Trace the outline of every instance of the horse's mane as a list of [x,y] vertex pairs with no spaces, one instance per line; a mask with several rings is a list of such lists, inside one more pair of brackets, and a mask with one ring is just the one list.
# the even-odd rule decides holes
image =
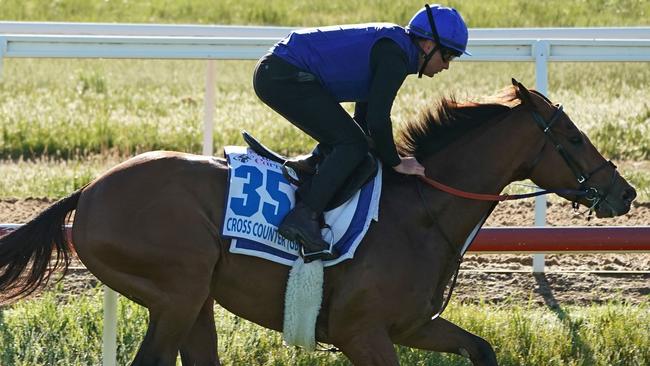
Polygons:
[[454,98],[444,98],[438,103],[437,108],[425,108],[416,120],[401,124],[397,131],[397,137],[396,141],[398,152],[403,156],[413,156],[417,158],[425,158],[441,150],[468,131],[505,114],[512,108],[520,103],[516,93],[516,88],[512,86],[502,90],[495,95],[482,98],[480,102],[470,102],[458,103]]

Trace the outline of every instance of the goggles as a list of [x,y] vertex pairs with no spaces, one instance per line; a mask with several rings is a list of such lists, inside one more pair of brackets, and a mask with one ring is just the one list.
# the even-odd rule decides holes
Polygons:
[[441,47],[440,50],[442,60],[446,63],[450,62],[461,55],[458,51],[452,49]]

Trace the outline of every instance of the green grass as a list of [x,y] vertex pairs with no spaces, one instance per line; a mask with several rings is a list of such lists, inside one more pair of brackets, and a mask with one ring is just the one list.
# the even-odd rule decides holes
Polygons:
[[[48,60],[10,59],[5,62],[4,77],[0,83],[0,159],[6,159],[1,165],[0,197],[13,198],[32,196],[60,197],[80,186],[116,163],[139,152],[158,149],[176,150],[199,153],[201,146],[205,63],[196,61],[86,60]],[[616,161],[650,161],[650,104],[646,101],[650,91],[650,70],[645,63],[562,63],[550,65],[550,99],[564,104],[566,112],[588,135],[605,156]],[[253,92],[251,78],[254,61],[219,61],[217,65],[217,107],[215,115],[215,151],[218,155],[224,145],[243,143],[239,133],[241,129],[249,130],[271,147],[285,154],[299,154],[309,150],[313,142],[256,98]],[[465,99],[489,94],[509,84],[512,76],[531,86],[535,83],[533,65],[528,63],[465,63],[453,64],[451,69],[432,80],[408,78],[395,103],[392,115],[395,124],[415,118],[421,109],[431,105],[445,95]],[[631,168],[622,170],[641,192],[640,199],[647,200],[650,189],[650,171],[645,163],[638,168],[628,164]]]
[[[423,3],[408,1],[374,0],[359,2],[341,0],[311,1],[276,0],[271,2],[256,0],[159,0],[137,1],[71,0],[0,0],[0,18],[5,20],[123,22],[217,24],[239,24],[308,26],[377,21],[384,21],[405,24]],[[650,5],[645,0],[548,0],[541,2],[510,0],[489,1],[477,0],[449,0],[444,4],[458,8],[471,27],[592,26],[633,26],[648,25],[647,19],[650,14]]]
[[42,197],[56,199],[63,197],[80,188],[122,160],[117,157],[109,156],[94,156],[81,159],[64,159],[42,158],[35,160],[0,161],[0,174],[2,178],[0,186],[0,199],[15,198]]
[[[445,314],[446,318],[490,341],[495,348],[501,365],[582,365],[586,366],[609,365],[644,365],[650,363],[650,331],[646,325],[650,323],[650,309],[649,305],[631,305],[620,303],[551,309],[529,305],[458,304],[452,302]],[[67,296],[59,291],[47,292],[39,299],[22,301],[12,306],[0,310],[0,364],[18,366],[57,365],[98,365],[101,359],[102,301],[100,288],[83,296]],[[216,319],[220,339],[219,350],[223,364],[231,365],[350,365],[343,356],[319,352],[310,354],[294,348],[283,347],[280,334],[262,328],[229,313],[217,306]],[[120,296],[118,307],[118,364],[126,364],[132,358],[143,335],[147,321],[147,315],[144,309]],[[454,355],[445,355],[399,347],[398,351],[403,365],[469,365],[469,361]]]
[[[65,158],[78,155],[114,153],[129,155],[146,150],[169,149],[193,152],[201,151],[204,75],[205,63],[193,61],[136,61],[22,60],[11,59],[6,62],[4,79],[0,83],[0,158],[52,156]],[[606,63],[569,64],[552,64],[550,80],[550,96],[554,101],[563,103],[567,112],[574,120],[610,158],[645,160],[650,159],[650,107],[646,98],[650,91],[650,70],[645,63],[610,64]],[[286,153],[300,153],[309,149],[310,140],[258,100],[252,89],[253,61],[223,61],[217,63],[217,107],[215,119],[215,148],[242,142],[238,131],[247,128],[275,148]],[[460,99],[474,98],[492,93],[508,85],[512,76],[534,87],[533,65],[526,63],[460,63],[433,80],[408,78],[394,105],[393,116],[395,123],[415,118],[421,109],[432,105],[443,96],[455,96]]]

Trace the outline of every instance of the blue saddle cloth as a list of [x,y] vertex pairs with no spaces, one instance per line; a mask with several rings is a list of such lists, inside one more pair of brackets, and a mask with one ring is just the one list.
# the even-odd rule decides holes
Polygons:
[[[249,148],[228,145],[224,150],[229,166],[229,187],[227,191],[226,206],[222,228],[222,235],[231,239],[230,252],[258,257],[291,266],[298,257],[299,245],[282,237],[277,230],[278,225],[295,204],[295,187],[284,178],[280,164],[258,155]],[[381,192],[381,163],[375,178],[364,185],[352,198],[342,205],[324,213],[325,221],[328,226],[322,230],[323,239],[333,244],[337,251],[341,254],[339,258],[324,263],[325,266],[330,266],[352,258],[358,246],[373,220],[378,221],[379,200]]]

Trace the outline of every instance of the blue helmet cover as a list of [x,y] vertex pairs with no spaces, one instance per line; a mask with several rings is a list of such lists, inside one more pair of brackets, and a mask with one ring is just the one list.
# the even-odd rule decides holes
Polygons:
[[[466,49],[468,38],[468,29],[463,19],[456,9],[435,4],[431,4],[430,7],[441,46],[452,49],[464,54],[471,55]],[[437,41],[432,33],[426,8],[422,7],[412,18],[406,27],[407,31],[419,37]]]

